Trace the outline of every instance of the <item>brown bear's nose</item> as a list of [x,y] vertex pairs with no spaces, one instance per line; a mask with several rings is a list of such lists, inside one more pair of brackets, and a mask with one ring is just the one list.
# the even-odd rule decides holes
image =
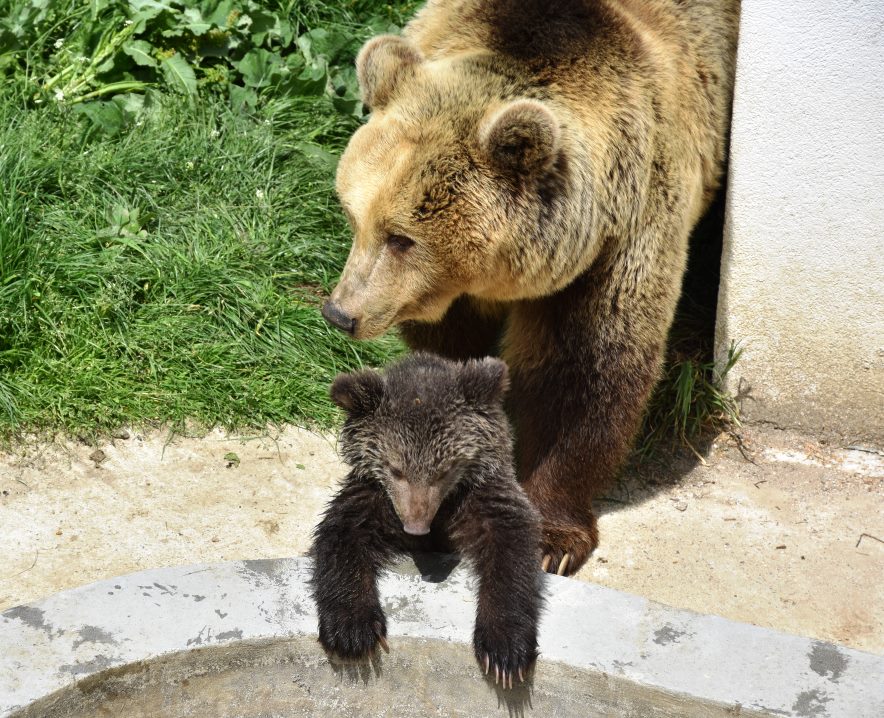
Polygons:
[[321,313],[325,320],[334,326],[351,335],[355,334],[357,323],[357,319],[349,316],[336,304],[330,300],[325,302],[322,308]]

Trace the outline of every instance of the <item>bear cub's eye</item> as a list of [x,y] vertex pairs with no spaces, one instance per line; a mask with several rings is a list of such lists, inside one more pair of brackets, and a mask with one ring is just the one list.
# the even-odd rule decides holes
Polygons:
[[402,255],[416,243],[411,239],[403,235],[392,234],[387,237],[386,243],[389,249],[395,254]]

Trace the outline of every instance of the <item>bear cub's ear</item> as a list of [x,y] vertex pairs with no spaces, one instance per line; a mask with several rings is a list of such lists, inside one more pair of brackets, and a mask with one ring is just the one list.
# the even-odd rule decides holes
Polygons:
[[560,132],[558,120],[550,109],[540,102],[532,100],[516,100],[504,106],[489,117],[479,129],[480,144],[488,157],[498,168],[507,172],[535,176],[549,169],[555,161],[560,145]]
[[333,401],[352,416],[363,416],[371,413],[376,410],[380,403],[384,392],[384,381],[379,373],[369,370],[338,375],[331,386],[330,395]]
[[382,109],[389,101],[397,85],[413,74],[423,59],[419,51],[404,38],[393,35],[382,35],[369,40],[360,51],[356,59],[356,70],[363,101],[370,109]]
[[474,403],[493,403],[501,400],[509,387],[509,381],[507,365],[502,360],[490,357],[479,360],[469,360],[463,365],[459,378],[460,387],[467,401]]

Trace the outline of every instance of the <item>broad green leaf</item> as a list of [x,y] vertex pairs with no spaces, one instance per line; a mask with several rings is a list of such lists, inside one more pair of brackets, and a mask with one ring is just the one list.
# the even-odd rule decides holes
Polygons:
[[139,115],[144,109],[147,103],[145,95],[136,93],[125,93],[127,94],[116,95],[112,99],[122,110],[127,119],[133,119]]
[[135,212],[135,220],[137,223],[137,210],[132,210],[131,211],[127,205],[117,204],[108,211],[108,218],[112,225],[120,229],[129,223],[133,211]]
[[31,0],[29,4],[34,12],[32,16],[32,22],[36,25],[43,22],[46,18],[50,4],[50,0]]
[[253,41],[255,45],[262,45],[268,35],[275,35],[279,33],[276,30],[278,23],[276,16],[256,6],[249,9],[249,15],[251,22],[249,29]]
[[336,96],[332,98],[332,103],[335,108],[344,115],[360,118],[364,115],[362,101],[358,98],[348,98]]
[[15,34],[3,28],[0,28],[0,54],[9,53],[22,47],[22,46]]
[[332,83],[338,96],[350,99],[358,98],[361,96],[356,73],[355,68],[351,67],[346,67],[336,72],[332,78]]
[[91,18],[93,22],[97,20],[99,13],[111,5],[112,0],[90,0],[89,5],[90,6]]
[[329,30],[318,28],[305,33],[298,38],[297,43],[309,64],[314,58],[323,57],[329,62],[333,62],[342,49],[350,43],[352,37],[336,30]]
[[242,111],[245,107],[254,112],[258,99],[256,91],[252,89],[232,84],[228,87],[232,106],[235,111]]
[[313,62],[313,52],[312,47],[313,41],[310,34],[303,34],[297,38],[296,43],[298,47],[301,51],[307,63]]
[[134,251],[143,257],[147,258],[148,256],[143,245],[143,241],[139,241],[139,238],[147,235],[146,231],[142,230],[134,235],[129,236],[125,235],[115,236],[113,238],[113,244],[121,245]]
[[390,34],[400,34],[401,28],[397,25],[391,22],[386,18],[376,16],[368,20],[364,27],[369,31],[369,35]]
[[232,63],[242,73],[244,83],[251,87],[264,87],[269,85],[274,75],[279,72],[282,61],[278,54],[259,48],[250,51],[238,62]]
[[284,19],[279,19],[276,30],[280,43],[284,47],[288,47],[291,43],[294,37],[294,29],[291,23]]
[[135,34],[139,34],[145,30],[147,23],[160,15],[164,12],[175,13],[174,9],[170,5],[154,0],[129,0],[130,19],[135,25],[134,30]]
[[139,13],[146,12],[151,12],[155,11],[155,15],[163,11],[173,11],[173,7],[167,3],[161,2],[158,0],[129,0],[129,6],[131,11]]
[[312,64],[305,66],[304,60],[301,55],[289,54],[285,61],[290,74],[286,76],[282,76],[277,86],[278,91],[285,95],[306,96],[316,96],[325,94],[328,83],[328,69],[324,58],[315,58]]
[[123,110],[115,103],[110,101],[97,101],[95,102],[85,102],[74,106],[74,111],[89,118],[92,124],[108,135],[116,135],[123,128],[125,121]]
[[204,35],[199,43],[198,52],[201,57],[229,57],[233,51],[237,48],[241,41],[234,37],[228,30],[223,32]]
[[195,96],[197,93],[197,84],[195,75],[193,70],[187,62],[178,52],[168,58],[162,59],[162,65],[165,78],[168,84],[177,91],[190,96]]
[[112,56],[97,66],[95,70],[96,74],[103,74],[108,72],[113,69],[115,62],[115,58]]
[[229,452],[224,455],[223,459],[227,462],[227,468],[235,467],[239,465],[241,460],[235,452]]
[[122,48],[125,53],[133,59],[137,65],[147,67],[157,67],[158,63],[151,53],[155,49],[147,42],[143,40],[134,40],[124,44]]
[[234,0],[222,0],[208,16],[207,21],[219,27],[224,28],[228,26],[228,19],[235,6]]
[[213,23],[204,20],[200,11],[196,8],[188,8],[184,10],[183,15],[187,21],[186,26],[194,36],[201,36],[211,29]]

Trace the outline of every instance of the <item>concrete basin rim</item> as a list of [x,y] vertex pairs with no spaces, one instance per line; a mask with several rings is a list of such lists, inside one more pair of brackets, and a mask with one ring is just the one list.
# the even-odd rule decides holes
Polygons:
[[[110,668],[153,659],[192,648],[316,634],[316,618],[306,582],[310,567],[308,559],[290,558],[203,564],[146,570],[61,592],[29,606],[19,606],[0,613],[0,716]],[[675,694],[693,695],[699,700],[768,711],[777,715],[884,716],[884,657],[715,617],[673,609],[640,597],[569,579],[547,578],[548,607],[541,626],[541,659],[565,663],[580,669],[615,675]],[[393,646],[397,635],[470,644],[475,610],[473,576],[460,565],[442,582],[428,581],[415,571],[401,568],[382,577],[380,590]]]

